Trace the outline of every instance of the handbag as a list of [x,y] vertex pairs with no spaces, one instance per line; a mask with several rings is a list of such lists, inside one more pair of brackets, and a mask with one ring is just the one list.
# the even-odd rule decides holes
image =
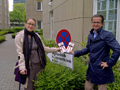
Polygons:
[[[15,77],[15,81],[19,82],[19,90],[20,90],[21,84],[25,84],[27,76],[27,74],[24,75],[20,74],[19,65],[19,61],[18,61],[17,61],[15,65],[14,73]],[[31,53],[33,41],[33,37],[31,35],[31,40],[30,53]],[[18,60],[21,58],[20,57],[20,56],[18,56]]]
[[[15,81],[19,82],[20,81],[21,81],[22,84],[25,84],[26,80],[26,75],[24,75],[20,74],[20,72],[19,67],[17,67],[16,69],[15,67],[14,73],[15,77]],[[17,61],[15,66],[18,66],[18,65],[19,61],[18,63]],[[22,80],[20,80],[20,79],[21,79]]]

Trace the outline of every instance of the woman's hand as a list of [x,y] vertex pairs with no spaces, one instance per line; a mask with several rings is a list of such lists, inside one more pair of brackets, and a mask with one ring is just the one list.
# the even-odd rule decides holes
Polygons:
[[27,74],[27,70],[25,69],[24,69],[20,71],[20,74],[24,75]]

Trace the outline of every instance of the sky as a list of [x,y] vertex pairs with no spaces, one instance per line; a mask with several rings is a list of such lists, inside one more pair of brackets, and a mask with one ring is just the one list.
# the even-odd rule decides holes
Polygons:
[[9,11],[12,11],[13,9],[13,0],[9,0]]

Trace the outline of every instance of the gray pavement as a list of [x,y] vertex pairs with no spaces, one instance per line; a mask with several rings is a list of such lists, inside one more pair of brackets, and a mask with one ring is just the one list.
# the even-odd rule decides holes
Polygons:
[[[17,61],[18,60],[17,57],[16,49],[14,39],[12,39],[11,34],[7,34],[5,35],[6,37],[6,41],[2,42],[0,45],[0,90],[19,90],[19,83],[14,81],[14,76],[15,78],[14,73],[14,68],[15,64]],[[23,86],[22,89],[20,90],[23,90]]]

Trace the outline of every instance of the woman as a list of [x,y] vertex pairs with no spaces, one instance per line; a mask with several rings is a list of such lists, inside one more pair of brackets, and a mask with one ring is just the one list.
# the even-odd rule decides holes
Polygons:
[[41,41],[41,40],[40,36],[36,33],[34,31],[35,25],[36,27],[36,23],[35,19],[27,19],[25,23],[25,29],[17,33],[16,37],[15,38],[15,42],[17,49],[17,51],[19,59],[19,66],[20,74],[25,75],[26,75],[27,79],[26,78],[26,83],[24,84],[25,90],[34,90],[33,86],[34,84],[32,80],[36,80],[37,79],[36,75],[42,70],[45,68],[46,62],[45,52],[56,52],[61,50],[58,48],[50,48],[45,46]]

